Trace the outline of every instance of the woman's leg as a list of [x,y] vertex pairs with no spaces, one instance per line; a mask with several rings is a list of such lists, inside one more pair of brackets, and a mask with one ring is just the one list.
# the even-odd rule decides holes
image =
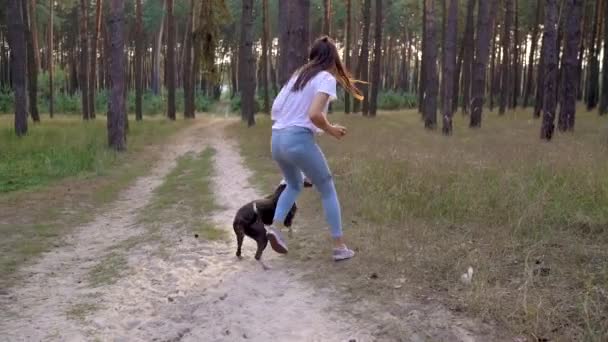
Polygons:
[[282,193],[279,198],[273,221],[276,223],[283,223],[288,213],[291,209],[302,189],[303,185],[302,173],[297,167],[297,166],[290,162],[286,155],[287,148],[289,147],[293,139],[290,135],[278,133],[277,134],[273,133],[272,142],[272,154],[273,158],[281,170],[286,184],[286,188]]

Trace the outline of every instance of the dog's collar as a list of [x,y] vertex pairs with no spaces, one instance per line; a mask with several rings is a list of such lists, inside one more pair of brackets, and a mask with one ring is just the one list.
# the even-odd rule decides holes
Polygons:
[[255,214],[259,214],[258,211],[257,206],[255,200],[253,203],[253,210]]

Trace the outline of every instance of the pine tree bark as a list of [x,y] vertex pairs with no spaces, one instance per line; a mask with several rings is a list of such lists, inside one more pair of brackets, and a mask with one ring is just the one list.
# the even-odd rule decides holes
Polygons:
[[269,51],[270,29],[268,0],[262,0],[262,22],[263,26],[262,45],[262,59],[261,64],[262,82],[264,102],[264,107],[263,109],[265,113],[270,114],[270,106],[269,83],[269,56],[268,49]]
[[597,39],[600,23],[601,13],[601,0],[596,0],[595,12],[595,16],[592,28],[591,39],[589,49],[589,58],[587,63],[588,67],[587,72],[586,101],[587,109],[589,112],[597,107],[599,91],[599,67],[598,50],[597,45],[598,39]]
[[32,41],[32,46],[36,69],[37,70],[41,70],[41,62],[39,45],[37,25],[37,9],[36,0],[29,0],[29,12],[30,26]]
[[418,77],[418,110],[424,121],[424,101],[426,89],[425,80],[426,82],[426,57],[425,53],[426,53],[425,43],[427,39],[427,27],[426,23],[427,19],[426,16],[427,10],[426,8],[427,4],[426,0],[423,0],[422,3],[423,7],[422,18],[422,37],[420,51],[421,49],[421,59],[419,64]]
[[607,21],[608,13],[608,2],[604,6],[603,17],[604,15],[604,26],[603,39],[604,45],[602,73],[602,85],[600,97],[600,104],[599,115],[605,115],[608,111],[608,19]]
[[253,53],[253,28],[254,24],[253,7],[253,0],[242,0],[241,29],[239,53],[239,79],[241,94],[241,117],[243,121],[246,121],[249,127],[255,125],[255,66],[255,59]]
[[536,50],[537,50],[539,29],[541,17],[542,0],[537,0],[535,22],[532,32],[530,47],[530,51],[528,61],[528,66],[527,73],[525,90],[524,95],[524,101],[523,106],[528,107],[529,103],[529,99],[531,95],[533,90],[534,78],[534,65]]
[[323,0],[324,8],[323,27],[323,31],[322,31],[324,35],[331,35],[331,0]]
[[156,34],[153,46],[152,59],[152,65],[151,84],[152,92],[156,95],[160,95],[161,85],[161,55],[162,45],[163,39],[166,10],[167,0],[159,0],[162,4],[162,14],[160,22],[160,26]]
[[48,61],[49,83],[49,114],[52,119],[54,115],[54,91],[53,76],[54,72],[53,55],[54,48],[53,47],[53,33],[54,11],[54,0],[49,0],[49,25],[47,30],[48,38],[48,43],[47,41],[48,48],[47,57]]
[[111,0],[109,16],[107,25],[109,33],[108,37],[110,41],[109,61],[110,91],[110,96],[108,104],[108,118],[107,122],[108,140],[109,147],[117,151],[122,151],[126,149],[126,120],[124,90],[125,86],[124,67],[125,67],[126,57],[124,49],[125,45],[124,32],[125,28],[124,7],[124,0]]
[[[351,0],[345,0],[346,12],[346,28],[345,32],[346,36],[345,38],[344,61],[348,70],[350,70],[351,66],[351,56],[352,25],[352,5]],[[351,110],[351,101],[348,92],[345,92],[344,101],[344,110],[346,114],[350,114]]]
[[490,67],[489,94],[489,110],[493,112],[495,105],[495,95],[498,91],[497,90],[498,86],[497,85],[499,77],[496,77],[496,55],[498,51],[496,35],[498,30],[498,20],[496,20],[493,26],[492,36],[491,41],[492,46],[491,55]]
[[[367,82],[369,79],[368,71],[369,65],[369,38],[371,19],[371,0],[364,0],[362,11],[362,18],[363,22],[362,33],[362,40],[360,50],[359,59],[357,67],[357,79]],[[359,88],[364,96],[363,105],[363,115],[367,115],[368,109],[368,84],[362,83]],[[354,112],[358,113],[361,106],[361,101],[354,101]]]
[[281,87],[289,80],[295,70],[307,62],[308,58],[309,27],[310,11],[310,0],[301,0],[297,1],[289,0],[279,0],[279,22],[284,24],[280,25],[279,40],[280,49],[279,62],[279,81]]
[[175,97],[176,77],[175,44],[176,35],[175,32],[174,4],[174,0],[167,0],[167,43],[166,75],[167,79],[166,81],[168,96],[167,116],[171,120],[176,120],[176,101]]
[[588,11],[587,0],[583,0],[582,30],[581,42],[579,46],[578,71],[579,76],[580,74],[579,83],[577,86],[577,101],[583,101],[583,87],[584,83],[583,70],[583,64],[585,48],[585,44],[586,38],[588,34],[588,17],[587,13]]
[[26,58],[25,25],[20,0],[7,0],[6,17],[8,40],[10,51],[10,62],[12,86],[14,94],[15,110],[14,128],[17,136],[23,136],[28,132],[26,89]]
[[184,98],[184,118],[195,118],[195,85],[196,73],[194,73],[193,60],[193,40],[195,1],[196,0],[190,0],[190,10],[186,29],[184,47],[182,55],[183,55],[183,76]]
[[514,25],[513,35],[514,39],[513,48],[513,64],[512,68],[513,74],[513,79],[512,98],[510,108],[516,108],[518,104],[520,93],[521,74],[520,65],[520,53],[519,20],[519,4],[518,0],[514,0]]
[[33,38],[31,28],[31,23],[28,3],[24,1],[22,3],[22,14],[25,27],[27,66],[27,73],[28,79],[27,84],[29,99],[28,103],[30,115],[35,123],[40,121],[37,105],[37,82],[38,70],[36,65],[34,48],[33,43]]
[[88,89],[89,81],[89,64],[88,59],[89,55],[88,32],[88,8],[86,0],[80,0],[80,15],[79,19],[80,27],[80,85],[82,104],[83,119],[87,120],[91,119],[89,103],[89,94]]
[[425,128],[430,129],[435,129],[437,122],[437,105],[438,85],[437,62],[437,47],[436,36],[435,13],[435,5],[434,0],[425,0],[425,21],[426,39],[424,43],[425,57],[426,62],[425,71],[425,86],[424,107],[423,111]]
[[[98,77],[97,72],[98,49],[100,37],[101,27],[103,8],[103,0],[96,0],[95,29],[91,45],[90,75],[89,86],[89,104],[91,117],[95,118],[96,116],[95,99],[97,87],[98,82],[97,81]],[[138,40],[143,38],[138,35]]]
[[[135,111],[136,121],[140,121],[143,119],[142,108],[143,84],[143,79],[144,65],[143,61],[144,47],[143,45],[145,40],[143,28],[143,15],[142,0],[136,0],[136,21],[135,54],[135,91],[136,95],[135,100]],[[99,4],[102,0],[97,0]]]
[[447,136],[452,134],[453,128],[452,122],[453,112],[453,101],[452,101],[455,79],[456,57],[458,22],[458,0],[450,0],[448,7],[447,21],[444,40],[444,52],[443,69],[442,84],[444,97],[442,101],[443,113],[443,120],[442,133]]
[[471,103],[472,82],[473,72],[473,66],[475,46],[475,31],[474,22],[475,0],[468,0],[467,7],[467,13],[465,31],[463,39],[463,47],[464,51],[463,58],[462,85],[462,106],[463,114],[468,114]]
[[383,9],[381,0],[376,0],[376,5],[375,12],[376,14],[374,30],[375,41],[374,50],[374,59],[372,69],[372,78],[371,91],[369,116],[375,117],[377,113],[377,106],[378,94],[381,83],[380,77],[381,75],[382,46]]
[[576,93],[578,85],[578,80],[580,76],[578,73],[578,48],[580,44],[581,36],[581,24],[582,4],[583,0],[566,0],[565,8],[568,15],[564,17],[565,35],[565,42],[562,60],[562,65],[561,96],[559,96],[560,104],[560,112],[558,120],[558,127],[560,131],[573,130],[574,128],[576,105]]
[[555,89],[557,85],[558,63],[557,38],[558,11],[557,6],[557,0],[546,0],[545,9],[545,17],[543,39],[544,71],[544,86],[543,113],[543,118],[540,135],[541,139],[549,141],[552,137],[554,132],[554,123],[557,105],[555,96],[551,95],[555,93]]
[[501,40],[503,45],[503,49],[501,71],[501,87],[499,103],[499,114],[502,115],[505,113],[510,92],[510,81],[512,70],[509,70],[510,64],[510,57],[511,53],[510,49],[511,27],[511,22],[513,15],[512,4],[512,0],[505,0],[505,15],[503,29],[503,34]]
[[497,0],[479,0],[478,7],[478,14],[475,57],[473,68],[473,80],[471,90],[472,99],[471,104],[471,113],[469,126],[472,128],[477,128],[481,127],[483,108],[485,98],[486,76],[486,69],[488,61],[489,49],[490,51],[491,29],[495,16],[497,5]]

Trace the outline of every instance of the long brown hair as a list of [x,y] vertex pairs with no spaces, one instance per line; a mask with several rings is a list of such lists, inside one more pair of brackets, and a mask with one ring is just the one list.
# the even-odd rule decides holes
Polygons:
[[293,91],[297,91],[302,90],[309,81],[321,71],[327,71],[331,73],[346,91],[350,93],[355,98],[359,100],[363,100],[363,94],[354,84],[361,81],[354,80],[348,71],[343,65],[340,58],[335,44],[332,39],[327,36],[322,36],[313,43],[310,49],[309,58],[309,62],[302,67],[296,72],[298,76],[292,88]]

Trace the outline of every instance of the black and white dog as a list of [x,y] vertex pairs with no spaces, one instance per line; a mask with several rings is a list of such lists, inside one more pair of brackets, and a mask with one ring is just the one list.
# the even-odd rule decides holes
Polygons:
[[[239,209],[236,214],[233,223],[233,227],[237,240],[237,246],[236,257],[241,258],[241,252],[244,236],[248,236],[257,242],[257,249],[255,255],[255,259],[260,262],[263,268],[267,270],[268,268],[261,259],[262,254],[266,247],[269,241],[269,234],[265,227],[272,225],[278,201],[280,196],[287,186],[283,179],[273,193],[265,198],[252,201],[246,204]],[[294,218],[297,211],[297,205],[294,203],[283,223],[287,227],[291,227]],[[304,176],[304,187],[312,187],[312,183]],[[286,253],[286,250],[282,251],[271,243],[271,246],[278,252]]]

